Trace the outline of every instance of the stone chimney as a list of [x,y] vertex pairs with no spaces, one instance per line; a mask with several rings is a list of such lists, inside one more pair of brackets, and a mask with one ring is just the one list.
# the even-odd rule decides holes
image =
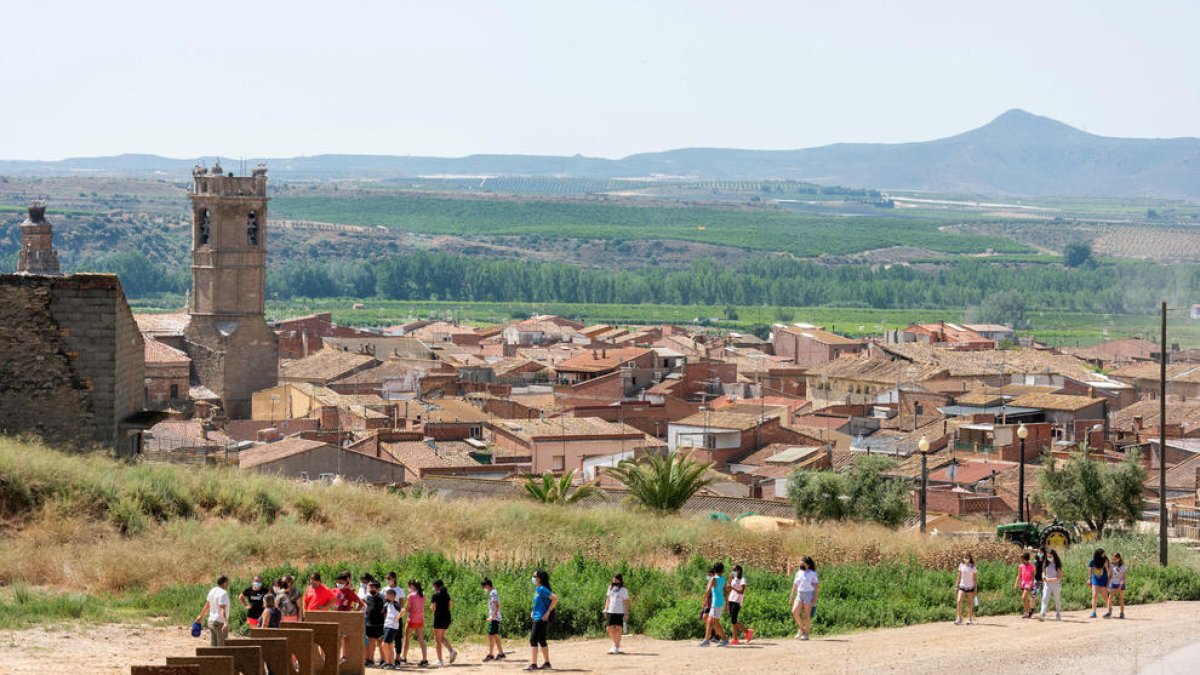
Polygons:
[[45,217],[46,206],[44,201],[36,199],[28,209],[28,217],[21,225],[21,248],[18,255],[17,273],[22,274],[51,276],[61,276],[57,255],[53,247],[52,225]]

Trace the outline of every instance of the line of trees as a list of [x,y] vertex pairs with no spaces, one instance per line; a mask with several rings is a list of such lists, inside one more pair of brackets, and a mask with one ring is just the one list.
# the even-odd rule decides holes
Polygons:
[[[1103,313],[1136,313],[1155,306],[1163,295],[1183,299],[1189,289],[1200,288],[1200,267],[1135,264],[1094,264],[1073,268],[1046,264],[1024,265],[968,260],[924,270],[908,266],[874,267],[859,265],[831,266],[783,256],[763,256],[731,267],[710,259],[697,261],[685,270],[606,270],[559,263],[506,259],[489,259],[444,253],[415,252],[366,261],[290,261],[268,270],[267,295],[274,299],[338,297],[460,301],[705,305],[735,307],[756,305],[894,308],[979,308],[981,320],[1019,324],[1025,311],[1042,309]],[[124,252],[82,261],[73,268],[118,273],[132,297],[185,290],[188,282],[187,271],[155,263],[139,252]]]

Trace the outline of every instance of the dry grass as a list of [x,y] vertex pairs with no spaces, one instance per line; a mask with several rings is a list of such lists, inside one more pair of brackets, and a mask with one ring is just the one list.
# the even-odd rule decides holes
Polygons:
[[[869,524],[814,524],[766,535],[708,519],[650,515],[625,509],[589,510],[516,501],[413,499],[353,485],[307,485],[225,469],[130,466],[96,456],[68,456],[34,443],[0,439],[0,552],[0,585],[19,583],[60,586],[88,592],[117,592],[205,582],[218,571],[242,577],[281,564],[369,563],[429,550],[460,561],[485,560],[499,563],[562,562],[579,553],[602,562],[626,561],[670,570],[694,556],[734,559],[758,568],[781,572],[791,569],[801,555],[811,555],[824,563],[914,561],[930,569],[952,569],[964,545],[950,540],[919,537]],[[970,546],[977,558],[1012,560],[1014,547],[988,543]],[[121,504],[144,516],[131,526],[127,515],[114,515]]]

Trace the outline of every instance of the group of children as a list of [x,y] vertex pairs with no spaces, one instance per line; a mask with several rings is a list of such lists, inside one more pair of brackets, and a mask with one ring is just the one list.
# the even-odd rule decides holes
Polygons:
[[[339,573],[334,590],[323,585],[320,573],[312,574],[302,597],[292,577],[281,577],[268,590],[259,576],[238,597],[252,626],[278,627],[285,622],[302,620],[306,611],[363,611],[368,664],[392,670],[407,664],[411,644],[415,641],[421,649],[420,667],[430,666],[425,631],[427,601],[421,581],[410,579],[402,589],[394,572],[387,573],[383,583],[363,573],[358,591],[351,589],[351,572]],[[718,561],[708,569],[701,614],[706,633],[699,647],[739,645],[739,637],[750,643],[755,632],[742,623],[740,614],[748,587],[741,564],[733,567],[727,579],[724,564]],[[1056,550],[1044,547],[1021,555],[1013,588],[1021,593],[1024,618],[1032,618],[1040,594],[1039,620],[1044,620],[1052,597],[1057,619],[1061,620],[1062,562]],[[1089,584],[1092,589],[1092,618],[1096,618],[1100,601],[1107,607],[1103,618],[1112,618],[1114,600],[1119,605],[1119,619],[1125,619],[1126,566],[1118,552],[1109,559],[1102,548],[1096,550],[1089,565]],[[540,569],[531,577],[534,593],[531,610],[530,663],[526,670],[550,669],[547,633],[559,600],[551,591],[548,574]],[[809,640],[819,593],[819,580],[813,558],[803,556],[788,597],[799,640]],[[452,623],[453,602],[443,580],[434,580],[429,605],[437,660],[432,665],[454,664],[458,654],[446,635]],[[612,654],[620,654],[621,636],[626,632],[632,601],[621,574],[614,574],[602,603]],[[979,575],[971,554],[964,554],[956,574],[956,624],[962,624],[965,604],[967,625],[974,623]],[[196,626],[207,613],[213,644],[220,647],[228,634],[229,616],[228,577],[221,576],[209,595]],[[485,621],[488,649],[484,662],[506,659],[500,636],[502,617],[500,596],[490,579],[483,578],[480,585],[488,600]],[[342,637],[340,660],[344,663],[348,638]],[[721,620],[728,613],[731,633],[725,631]],[[538,665],[539,649],[544,665]]]
[[[1057,620],[1061,620],[1061,596],[1064,573],[1064,566],[1057,552],[1051,548],[1041,547],[1031,555],[1028,551],[1022,553],[1013,587],[1020,592],[1023,606],[1022,618],[1033,618],[1037,595],[1041,597],[1038,619],[1044,621],[1052,598]],[[1098,603],[1102,598],[1107,610],[1102,618],[1112,618],[1114,598],[1119,604],[1119,619],[1125,619],[1126,566],[1120,554],[1115,552],[1110,562],[1103,549],[1096,549],[1089,564],[1089,585],[1092,590],[1092,605],[1091,618],[1097,618]],[[973,557],[965,553],[958,568],[956,583],[957,596],[955,625],[963,624],[963,606],[966,605],[966,624],[973,624],[977,602],[978,576]]]

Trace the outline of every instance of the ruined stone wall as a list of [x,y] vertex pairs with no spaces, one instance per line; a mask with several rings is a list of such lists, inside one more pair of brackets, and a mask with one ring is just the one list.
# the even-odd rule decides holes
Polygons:
[[55,296],[52,277],[0,275],[0,416],[0,431],[9,434],[31,433],[54,443],[85,445],[98,437],[92,392],[93,382],[82,376],[74,365],[79,356],[77,344],[68,344],[73,329],[58,324],[51,307]]
[[251,400],[253,392],[276,386],[278,382],[278,354],[275,334],[260,315],[228,318],[193,315],[186,330],[186,350],[191,358],[194,378],[218,395],[228,417],[242,419],[251,417]]
[[50,310],[55,322],[61,327],[75,371],[81,379],[90,384],[92,411],[95,417],[95,440],[114,445],[118,439],[118,427],[121,421],[144,407],[144,343],[117,279],[114,275],[80,274],[58,279],[53,282]]

